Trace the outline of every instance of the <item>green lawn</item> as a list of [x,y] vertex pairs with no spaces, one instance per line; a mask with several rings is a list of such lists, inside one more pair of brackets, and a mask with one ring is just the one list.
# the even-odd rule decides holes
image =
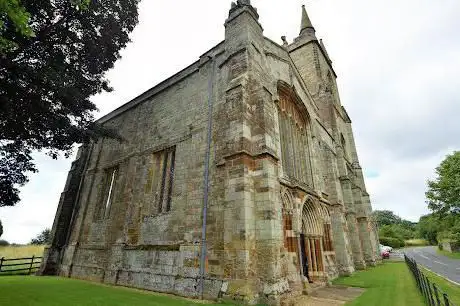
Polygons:
[[460,305],[460,286],[458,286],[448,281],[425,269],[421,270],[425,275],[425,276],[429,278],[430,281],[436,284],[436,286],[449,296],[449,300],[456,305]]
[[[199,301],[195,302],[193,301],[172,296],[156,294],[151,292],[132,289],[122,287],[108,286],[100,284],[73,279],[53,277],[17,276],[4,276],[0,278],[0,305],[19,306],[55,306],[69,305],[76,306],[103,306],[107,305],[114,306],[139,305],[148,306],[187,306],[198,305]],[[208,304],[205,305],[223,305],[221,304]]]
[[416,306],[423,305],[423,299],[409,270],[404,262],[394,262],[390,263],[385,263],[373,268],[363,271],[359,271],[348,277],[343,277],[339,278],[333,282],[334,284],[352,286],[366,288],[365,292],[355,300],[346,304],[349,305],[395,305]]
[[443,250],[441,250],[437,249],[437,253],[445,256],[451,258],[456,259],[460,259],[460,253],[456,252],[454,253]]

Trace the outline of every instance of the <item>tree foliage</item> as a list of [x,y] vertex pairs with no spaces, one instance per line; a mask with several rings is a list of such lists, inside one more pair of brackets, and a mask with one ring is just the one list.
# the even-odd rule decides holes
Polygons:
[[380,226],[385,225],[397,224],[401,222],[401,218],[393,213],[392,211],[386,210],[376,210],[372,213],[374,218]]
[[379,237],[382,243],[394,247],[399,247],[404,246],[404,241],[415,238],[417,236],[416,227],[416,223],[403,219],[398,216],[391,211],[387,210],[377,210],[373,212],[373,216],[379,226]]
[[103,74],[111,68],[120,56],[119,52],[129,41],[129,34],[138,22],[137,4],[139,0],[107,0],[103,1],[75,0],[22,0],[0,0],[0,38],[9,45],[0,52],[0,206],[15,205],[19,200],[17,186],[27,183],[27,173],[37,171],[30,153],[34,150],[45,150],[51,157],[57,158],[62,151],[66,156],[70,155],[73,144],[86,141],[91,137],[110,134],[94,124],[93,112],[97,107],[88,99],[99,92],[112,90]]
[[441,226],[440,221],[438,217],[432,214],[429,214],[424,216],[420,217],[419,221],[417,225],[417,229],[419,237],[426,239],[431,245],[437,244],[437,236],[440,231]]
[[447,156],[435,170],[436,176],[434,180],[428,180],[427,185],[426,197],[428,208],[434,213],[421,217],[418,226],[419,234],[433,243],[439,243],[446,240],[452,241],[460,243],[460,151],[455,151]]
[[33,36],[33,32],[29,24],[30,15],[18,0],[0,0],[0,54],[7,52],[13,49],[18,46],[14,41],[2,35],[9,28],[13,31],[15,31],[17,35],[20,35],[28,37]]
[[444,215],[440,215],[437,213],[433,213],[421,217],[417,225],[417,229],[419,236],[427,240],[432,244],[436,244],[442,241],[446,240],[460,242],[460,215],[455,213]]
[[32,239],[31,242],[31,244],[40,245],[46,244],[50,244],[51,242],[51,230],[47,228],[48,229],[43,230],[37,237]]
[[436,178],[433,180],[428,180],[428,189],[425,195],[426,195],[428,206],[434,212],[442,214],[455,213],[460,213],[460,151],[456,151],[446,157],[436,169]]

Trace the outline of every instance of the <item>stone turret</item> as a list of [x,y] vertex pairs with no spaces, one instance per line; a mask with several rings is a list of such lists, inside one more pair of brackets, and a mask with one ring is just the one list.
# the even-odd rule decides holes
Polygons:
[[237,51],[243,47],[252,43],[261,46],[263,45],[263,29],[261,25],[258,21],[259,17],[257,9],[252,6],[250,0],[238,0],[236,3],[232,2],[228,17],[225,23],[225,31],[226,51],[231,53]]
[[300,32],[299,36],[308,36],[312,39],[316,39],[315,32],[316,32],[308,15],[305,8],[305,5],[302,5],[302,15]]

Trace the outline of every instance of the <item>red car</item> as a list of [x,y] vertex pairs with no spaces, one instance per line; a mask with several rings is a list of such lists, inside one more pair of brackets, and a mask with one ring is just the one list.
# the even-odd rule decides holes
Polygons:
[[390,255],[389,251],[383,250],[381,252],[382,259],[389,259]]

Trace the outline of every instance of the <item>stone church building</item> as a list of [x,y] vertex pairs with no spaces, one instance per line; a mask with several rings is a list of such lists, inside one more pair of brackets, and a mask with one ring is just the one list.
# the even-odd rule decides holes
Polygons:
[[290,44],[283,36],[281,45],[264,36],[257,11],[248,0],[239,0],[232,4],[225,25],[225,40],[213,47],[188,67],[103,117],[98,122],[117,131],[121,139],[103,138],[81,146],[70,170],[58,207],[52,231],[53,239],[41,268],[41,274],[52,274],[194,297],[238,299],[250,303],[262,302],[274,305],[309,288],[309,281],[318,284],[375,264],[379,257],[376,227],[371,219],[371,207],[355,145],[350,118],[341,103],[336,83],[336,75],[324,44],[316,37],[314,28],[303,6],[300,35]]

